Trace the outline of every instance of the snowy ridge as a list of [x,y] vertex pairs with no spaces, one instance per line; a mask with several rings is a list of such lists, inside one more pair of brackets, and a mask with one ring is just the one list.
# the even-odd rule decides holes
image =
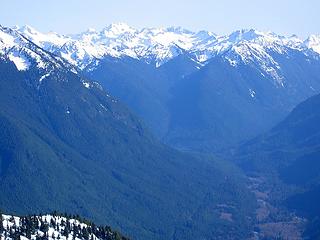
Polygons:
[[[200,65],[204,65],[212,58],[219,55],[224,57],[232,66],[236,66],[241,63],[248,64],[256,63],[260,66],[262,70],[261,74],[270,76],[281,86],[283,86],[281,71],[278,64],[273,58],[271,53],[287,54],[289,50],[301,51],[304,52],[311,51],[320,55],[320,36],[313,35],[304,41],[294,35],[289,37],[283,36],[270,32],[261,32],[253,29],[236,31],[228,35],[220,36],[208,31],[193,32],[180,27],[135,29],[123,23],[118,24],[112,24],[104,28],[100,32],[94,29],[90,29],[82,33],[73,35],[62,35],[52,32],[46,33],[42,33],[29,26],[19,27],[14,27],[13,31],[17,32],[45,50],[54,54],[68,61],[68,62],[82,70],[91,71],[99,64],[99,60],[106,56],[110,56],[118,58],[123,57],[129,57],[141,60],[158,67],[185,52],[190,53],[193,59]],[[22,71],[28,68],[28,61],[18,54],[14,54],[10,57]],[[4,46],[14,45],[15,41],[9,34],[9,36],[0,31],[0,53]],[[18,55],[23,59],[16,59]]]
[[107,56],[118,57],[127,56],[138,59],[142,59],[149,63],[159,66],[171,59],[179,55],[184,51],[191,51],[197,45],[209,38],[215,39],[215,35],[211,32],[203,31],[196,33],[178,27],[162,28],[146,28],[139,30],[133,28],[125,24],[122,23],[118,24],[112,24],[99,31],[92,29],[82,33],[74,35],[67,35],[65,36],[50,32],[46,34],[41,33],[28,26],[14,28],[20,33],[46,50],[62,57],[82,69],[83,69],[95,60]]
[[123,237],[117,232],[113,231],[109,226],[99,227],[88,221],[83,220],[78,217],[68,217],[55,214],[50,215],[20,217],[9,215],[0,215],[0,240],[13,240],[17,239],[24,240],[41,240],[39,239],[53,240],[57,239],[64,240],[119,240],[126,240],[127,238]]
[[32,66],[36,67],[44,72],[48,72],[54,68],[61,68],[68,67],[72,71],[76,72],[76,68],[69,64],[66,60],[48,52],[43,49],[37,45],[31,40],[19,32],[10,28],[0,26],[0,55],[7,58],[14,63],[19,71],[26,71]]
[[14,28],[32,41],[49,51],[62,56],[69,61],[83,68],[92,60],[98,58],[108,55],[115,57],[127,56],[145,60],[158,66],[164,63],[185,51],[195,52],[198,61],[203,62],[218,54],[222,54],[234,46],[244,43],[258,45],[266,50],[273,49],[282,54],[285,48],[289,48],[301,50],[308,48],[314,50],[320,48],[319,37],[311,36],[309,40],[303,41],[296,36],[284,37],[271,32],[265,33],[251,29],[249,30],[239,30],[225,36],[219,36],[208,31],[193,32],[180,27],[158,28],[144,28],[139,30],[131,27],[124,23],[112,24],[99,31],[92,29],[82,33],[74,35],[61,35],[52,32],[45,34],[39,32],[28,26]]
[[304,43],[307,47],[320,54],[320,35],[312,35],[307,39],[306,39]]

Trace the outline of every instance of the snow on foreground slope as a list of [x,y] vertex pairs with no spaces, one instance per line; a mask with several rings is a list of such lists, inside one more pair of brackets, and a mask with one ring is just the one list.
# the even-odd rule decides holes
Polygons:
[[301,51],[311,50],[320,53],[320,36],[312,36],[304,41],[295,36],[287,37],[278,35],[271,32],[260,32],[252,29],[236,31],[227,36],[220,36],[208,31],[193,32],[180,27],[135,29],[125,24],[121,23],[119,24],[112,24],[99,31],[92,29],[82,33],[73,35],[61,35],[53,32],[47,33],[42,33],[28,26],[20,27],[15,27],[15,29],[32,41],[43,48],[64,58],[73,64],[83,69],[91,63],[107,55],[115,57],[127,56],[138,59],[142,59],[147,62],[159,66],[165,63],[171,59],[185,52],[191,53],[198,62],[204,63],[211,58],[219,54],[232,53],[233,57],[228,57],[234,65],[239,59],[247,62],[249,58],[254,59],[255,56],[259,56],[261,61],[267,60],[272,62],[268,53],[270,50],[284,54],[287,49],[293,49]]
[[119,233],[114,231],[109,226],[101,227],[96,227],[93,223],[83,220],[78,217],[66,217],[55,214],[51,215],[19,217],[10,215],[0,215],[0,221],[0,237],[1,240],[14,240],[18,239],[23,240],[32,240],[45,239],[52,240],[54,239],[67,240],[126,240],[127,238],[121,236]]

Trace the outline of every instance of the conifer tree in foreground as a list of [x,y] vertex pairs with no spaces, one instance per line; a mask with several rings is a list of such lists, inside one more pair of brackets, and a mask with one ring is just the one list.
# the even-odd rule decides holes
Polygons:
[[2,235],[1,240],[20,240],[22,236],[28,239],[43,240],[53,239],[54,240],[67,240],[71,238],[75,240],[77,239],[84,240],[125,240],[127,239],[117,232],[112,230],[109,226],[97,226],[91,222],[83,219],[77,215],[65,215],[66,217],[57,213],[50,215],[39,216],[33,215],[23,217],[3,216],[0,211],[0,235]]

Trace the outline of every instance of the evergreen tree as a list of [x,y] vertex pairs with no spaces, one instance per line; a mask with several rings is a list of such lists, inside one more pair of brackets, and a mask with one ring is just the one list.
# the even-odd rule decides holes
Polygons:
[[70,225],[67,223],[64,228],[63,232],[63,236],[64,236],[68,239],[70,231]]
[[64,219],[61,220],[61,225],[62,227],[66,226],[66,223]]
[[8,237],[8,232],[5,228],[4,237],[4,239],[7,239]]
[[56,228],[56,222],[53,216],[50,221],[50,226],[52,226],[55,230]]
[[41,236],[38,234],[36,236],[36,240],[42,240]]
[[89,235],[88,231],[86,227],[82,228],[82,238],[86,240],[89,240]]
[[15,233],[14,231],[13,240],[20,240],[20,234],[17,230]]
[[[61,228],[59,221],[60,220],[59,216],[53,217],[47,222],[46,218],[38,217],[33,215],[19,218],[19,225],[12,216],[8,221],[10,226],[8,229],[4,229],[4,225],[5,224],[0,224],[0,233],[2,232],[4,238],[0,240],[4,240],[8,239],[15,240],[20,240],[22,236],[28,239],[41,240],[48,240],[49,238],[55,240],[61,240],[61,235],[65,236],[67,240],[70,236],[74,240],[78,238],[85,240],[126,240],[119,233],[115,232],[108,226],[96,226],[95,224],[85,220],[80,221],[80,223],[86,221],[89,225],[81,227],[81,225],[71,221],[70,219],[65,220],[61,219]],[[55,226],[58,233],[53,232],[52,235],[49,235],[49,229]],[[3,217],[0,212],[0,217],[1,223],[3,223]],[[81,218],[78,216],[74,216],[76,217]]]
[[94,234],[91,234],[91,236],[90,240],[94,240]]
[[3,223],[3,220],[4,222],[2,212],[0,209],[0,232],[1,234],[4,230]]
[[49,228],[49,227],[47,223],[45,223],[41,225],[40,230],[44,232],[48,232]]

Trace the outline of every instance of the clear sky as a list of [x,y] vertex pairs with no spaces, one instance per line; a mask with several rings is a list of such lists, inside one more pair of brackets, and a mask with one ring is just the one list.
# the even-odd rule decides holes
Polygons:
[[277,33],[289,35],[294,34],[305,37],[313,33],[320,34],[320,0],[197,0],[102,0],[1,0],[0,24],[7,26],[20,25],[30,25],[41,31],[55,31],[61,33],[75,33],[83,31],[91,27],[96,29],[100,29],[111,23],[124,22],[134,27],[140,28],[145,27],[176,26],[181,26],[193,30],[209,30],[219,34],[225,34],[243,28],[254,28],[265,31],[273,31]]

